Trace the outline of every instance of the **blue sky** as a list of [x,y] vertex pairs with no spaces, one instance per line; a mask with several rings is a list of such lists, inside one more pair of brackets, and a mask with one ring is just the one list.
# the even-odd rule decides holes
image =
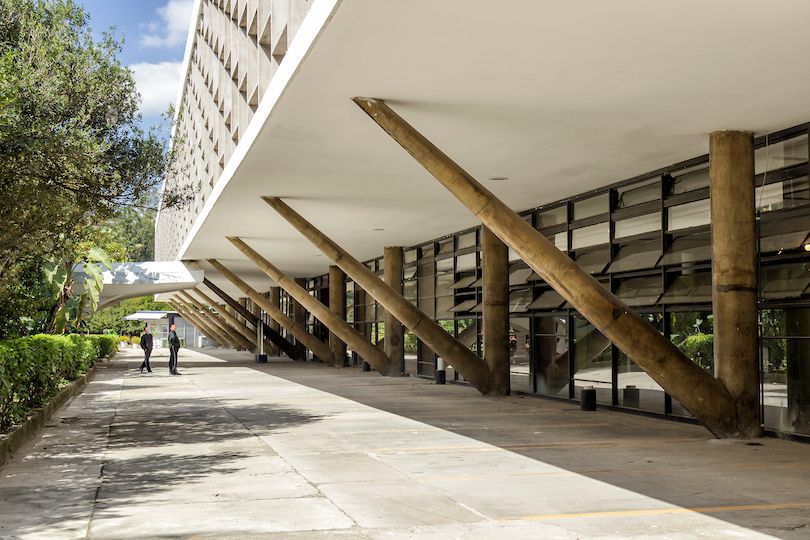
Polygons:
[[125,42],[119,60],[133,69],[138,89],[143,99],[140,111],[144,118],[144,128],[160,122],[160,114],[176,101],[181,77],[182,64],[194,0],[73,0],[90,14],[90,26],[96,39],[112,26],[116,26],[116,36],[120,39],[123,35]]

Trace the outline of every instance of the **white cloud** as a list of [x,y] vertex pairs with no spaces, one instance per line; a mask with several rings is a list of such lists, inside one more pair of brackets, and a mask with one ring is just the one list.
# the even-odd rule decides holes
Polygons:
[[140,43],[145,46],[152,47],[173,47],[185,43],[187,38],[191,21],[191,12],[194,0],[169,0],[166,5],[156,10],[161,20],[142,25],[147,33],[142,32]]
[[183,66],[182,62],[162,62],[157,64],[143,63],[136,64],[129,66],[133,71],[137,88],[142,97],[140,112],[145,116],[161,114],[167,110],[169,103],[174,103],[177,99],[179,88],[182,78]]

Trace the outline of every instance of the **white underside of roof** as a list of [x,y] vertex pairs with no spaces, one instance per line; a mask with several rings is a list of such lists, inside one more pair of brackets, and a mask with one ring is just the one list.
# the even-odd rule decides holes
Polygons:
[[[244,138],[194,226],[177,258],[199,260],[215,257],[261,292],[274,284],[224,238],[238,235],[280,269],[295,277],[324,275],[331,263],[259,198],[277,195],[361,261],[382,255],[384,245],[411,245],[480,224],[476,219],[350,100],[356,96],[379,97],[517,212],[555,201],[707,153],[709,132],[736,128],[762,134],[810,121],[810,32],[810,1],[790,0],[774,3],[735,0],[660,2],[645,0],[504,1],[458,0],[318,0],[312,7]],[[212,270],[208,275],[230,295],[245,296]],[[506,182],[487,182],[490,177],[508,177]]]

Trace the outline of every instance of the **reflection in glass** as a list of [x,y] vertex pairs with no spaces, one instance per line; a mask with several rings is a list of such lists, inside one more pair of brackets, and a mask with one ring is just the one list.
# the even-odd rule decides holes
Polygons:
[[609,197],[607,193],[600,195],[583,200],[574,203],[574,220],[578,220],[602,214],[607,213],[609,209],[608,200],[609,202]]
[[614,222],[615,230],[615,238],[622,238],[661,230],[661,212],[652,213]]
[[[650,376],[622,352],[618,350],[618,365],[617,382],[618,404],[624,407],[635,408],[660,413],[665,413],[665,391]],[[663,316],[658,313],[639,314],[644,319],[660,332],[663,328]]]
[[810,285],[810,263],[794,263],[794,264],[764,267],[761,271],[760,283],[762,288],[762,298],[770,300],[796,298],[801,297],[807,290]]
[[710,224],[710,199],[705,199],[694,202],[671,207],[668,214],[668,230],[671,231]]
[[473,283],[477,281],[476,274],[471,276],[462,277],[451,285],[450,289],[457,290],[462,289],[471,288]]
[[437,255],[452,253],[454,249],[454,242],[452,238],[450,239],[444,240],[439,243],[439,250]]
[[760,324],[762,331],[762,365],[764,420],[765,427],[782,431],[810,435],[810,339],[810,309],[797,307],[784,309],[766,309],[760,311]]
[[419,247],[421,253],[420,260],[429,258],[434,256],[435,249],[433,243]]
[[474,231],[457,237],[457,250],[461,250],[466,248],[470,248],[476,246],[476,231]]
[[453,308],[455,301],[453,296],[446,296],[442,297],[436,297],[436,319],[443,319],[452,318],[454,314],[451,310]]
[[599,274],[603,273],[605,268],[610,261],[610,256],[608,248],[601,250],[591,251],[584,253],[578,254],[575,258],[576,263],[586,272],[592,274]]
[[509,279],[509,284],[510,286],[526,284],[528,279],[534,272],[528,267],[515,265],[510,268]]
[[795,249],[801,248],[804,244],[810,229],[810,218],[806,216],[796,218],[783,220],[779,221],[763,221],[760,226],[759,250],[763,253]]
[[596,391],[598,403],[612,405],[612,361],[611,342],[585,318],[580,316],[574,316],[575,373],[574,378],[574,398],[579,399],[583,387],[592,386]]
[[535,360],[537,368],[535,379],[537,393],[568,397],[569,371],[569,357],[566,319],[562,317],[540,317],[535,319]]
[[798,178],[793,178],[760,187],[756,189],[755,197],[757,209],[762,212],[767,212],[796,207],[810,203],[810,178],[807,176],[802,176]]
[[755,174],[759,174],[793,166],[807,162],[808,158],[808,136],[806,133],[797,137],[769,145],[755,150]]
[[411,249],[409,250],[405,250],[403,254],[404,256],[404,263],[407,264],[411,263],[416,262],[417,258],[417,250],[415,249]]
[[453,273],[446,273],[444,274],[438,274],[436,277],[436,289],[435,294],[437,297],[440,296],[452,295],[454,290],[450,289],[454,282],[454,277]]
[[692,274],[687,274],[676,277],[659,301],[663,304],[683,304],[712,302],[712,281],[710,272],[699,272]]
[[529,305],[532,301],[532,292],[531,288],[524,288],[510,292],[509,301],[509,313],[523,312],[527,311]]
[[525,392],[529,393],[533,391],[531,381],[530,356],[530,343],[529,318],[510,318],[510,384],[513,391]]
[[661,190],[660,177],[656,177],[628,186],[621,187],[616,189],[617,197],[616,209],[620,209],[661,199],[660,198]]
[[616,292],[617,297],[631,307],[643,307],[655,305],[663,292],[662,280],[659,275],[648,277],[625,279],[620,282]]
[[472,253],[457,257],[456,261],[456,271],[460,271],[472,269],[476,268],[476,253]]
[[650,268],[654,267],[661,257],[661,241],[656,240],[652,241],[624,245],[620,247],[613,261],[607,269],[607,273],[622,272]]
[[559,293],[552,289],[541,293],[536,300],[531,303],[527,308],[528,309],[555,310],[560,308],[565,301],[565,299]]
[[707,163],[688,169],[684,172],[679,172],[673,173],[674,178],[670,192],[671,196],[709,187],[710,181],[708,163]]
[[610,230],[609,223],[605,222],[594,225],[573,230],[572,233],[572,245],[574,250],[592,246],[609,243],[610,238]]
[[536,225],[537,229],[542,229],[553,226],[567,223],[567,205],[563,205],[552,209],[537,213],[536,218]]
[[686,263],[710,260],[712,255],[711,240],[711,232],[701,233],[683,236],[674,239],[672,243],[659,262],[658,266],[683,264]]
[[418,374],[421,376],[434,377],[436,364],[435,355],[433,351],[425,344],[420,339],[419,344],[420,352],[418,364]]

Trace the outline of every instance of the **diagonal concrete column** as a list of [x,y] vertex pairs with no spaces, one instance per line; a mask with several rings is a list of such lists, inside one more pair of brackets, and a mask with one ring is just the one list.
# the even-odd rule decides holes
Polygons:
[[209,326],[203,324],[195,318],[190,317],[182,308],[173,301],[171,300],[166,302],[187,321],[210,340],[215,346],[220,347],[226,346],[222,343],[228,344],[220,340],[222,339],[211,330]]
[[[385,332],[384,343],[385,352],[390,359],[390,375],[401,376],[404,372],[404,353],[403,346],[404,334],[402,324],[390,311],[386,309],[384,315]],[[403,267],[404,259],[402,247],[391,246],[384,248],[384,278],[386,284],[399,294],[403,295],[403,286],[404,272]]]
[[[257,336],[255,332],[247,328],[244,322],[240,321],[236,316],[223,309],[218,309],[218,316],[222,317],[230,326],[240,334],[254,347],[258,347]],[[217,306],[216,302],[209,297],[197,288],[191,289],[198,297],[202,299],[202,303],[206,303],[210,306]],[[196,300],[192,294],[188,293],[188,296],[195,300],[195,303],[200,304],[199,300]]]
[[[262,322],[257,318],[254,319],[252,314],[246,310],[242,312],[238,302],[223,291],[207,278],[203,278],[203,282],[212,292],[223,300],[228,305],[238,312],[253,324],[263,324],[265,338],[269,340],[290,358],[294,358],[295,350],[293,344],[288,341],[278,333],[279,328],[278,323],[274,321],[269,325]],[[278,306],[278,299],[277,297],[274,305]]]
[[583,270],[565,254],[447,156],[380,100],[357,97],[352,100],[376,123],[394,139],[496,235],[519,254],[524,261],[609,339],[631,358],[717,437],[740,437],[735,401],[725,386],[689,359],[673,344]]
[[329,347],[311,334],[303,327],[297,324],[277,307],[272,305],[268,300],[216,260],[208,259],[210,264],[255,302],[261,306],[266,312],[291,334],[300,341],[319,358],[325,363],[334,364],[334,358]]
[[219,338],[221,342],[233,348],[238,349],[242,347],[241,343],[222,329],[220,325],[215,322],[202,311],[190,304],[186,300],[179,297],[174,297],[175,302],[187,312],[190,316],[195,317],[201,324],[205,325]]
[[202,329],[204,334],[219,347],[233,347],[233,345],[222,333],[219,329],[215,329],[206,321],[202,320],[202,318],[188,309],[179,299],[174,298],[168,302],[173,308],[192,324]]
[[327,307],[292,279],[287,276],[239,238],[233,237],[227,238],[268,276],[293,297],[295,301],[312,314],[338,336],[378,371],[382,375],[388,375],[389,369],[388,359],[384,352],[377,348],[362,335],[350,326]]
[[509,266],[507,246],[484,225],[482,231],[483,298],[483,330],[484,358],[493,374],[493,395],[510,395],[509,295]]
[[710,190],[711,212],[714,355],[715,374],[736,399],[737,423],[743,437],[761,437],[759,401],[759,384],[757,247],[753,133],[738,131],[718,131],[710,134]]
[[[329,309],[342,320],[346,321],[346,288],[345,284],[346,274],[338,267],[330,264],[329,269]],[[329,339],[330,348],[336,360],[335,367],[343,367],[346,363],[347,349],[346,345],[337,334],[330,330]]]
[[[255,345],[238,333],[235,329],[231,327],[223,316],[213,311],[215,304],[206,309],[203,302],[196,300],[186,291],[181,291],[180,294],[188,303],[189,307],[198,307],[201,313],[206,317],[224,333],[229,337],[231,341],[237,344],[237,348],[240,348],[251,351]],[[232,317],[234,315],[228,314]],[[223,308],[221,311],[225,311]]]
[[263,197],[265,201],[345,272],[361,287],[395,316],[429,347],[451,365],[482,393],[486,395],[491,391],[491,376],[485,362],[443,329],[402,296],[387,285],[366,267],[303,218],[278,198]]

